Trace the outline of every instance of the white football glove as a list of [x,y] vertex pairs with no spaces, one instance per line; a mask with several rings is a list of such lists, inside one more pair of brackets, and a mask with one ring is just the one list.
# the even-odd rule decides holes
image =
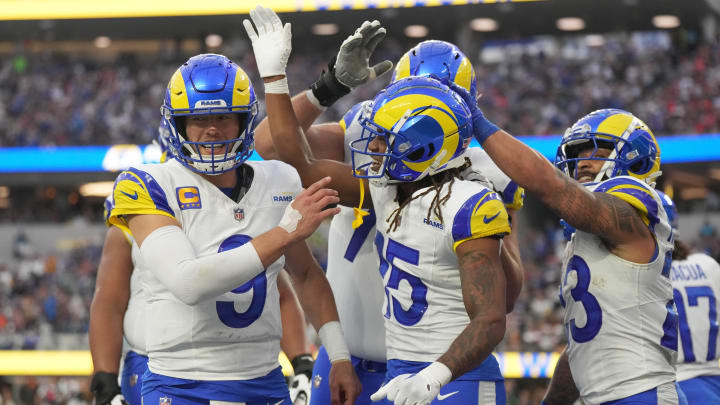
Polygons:
[[128,405],[128,403],[125,399],[123,395],[119,394],[117,394],[109,403],[109,405]]
[[311,385],[310,381],[306,375],[301,373],[290,378],[289,385],[290,398],[293,405],[305,405],[309,404],[310,399]]
[[399,375],[391,380],[371,396],[371,401],[378,401],[386,397],[396,405],[429,405],[437,396],[441,387],[449,382],[452,377],[451,372],[448,367],[439,362],[434,362],[415,375],[407,374]]
[[255,29],[248,19],[243,19],[243,24],[251,41],[259,73],[262,78],[279,75],[285,75],[287,65],[291,50],[291,24],[287,22],[284,26],[275,12],[271,9],[258,5],[255,9],[250,11],[250,16],[255,26]]
[[335,76],[340,83],[350,88],[355,88],[383,74],[388,71],[393,67],[393,63],[388,60],[383,61],[371,67],[369,65],[369,60],[377,45],[386,36],[386,29],[380,25],[379,21],[375,20],[371,22],[366,21],[350,36],[343,42],[337,55],[335,66]]

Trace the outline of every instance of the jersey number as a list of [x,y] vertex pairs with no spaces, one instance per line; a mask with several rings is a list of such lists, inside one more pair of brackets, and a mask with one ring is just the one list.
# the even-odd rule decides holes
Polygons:
[[577,302],[581,302],[586,312],[586,321],[585,326],[581,327],[577,326],[573,318],[570,322],[570,332],[574,340],[579,343],[584,343],[590,341],[599,333],[602,323],[602,312],[598,300],[588,291],[590,284],[591,276],[589,266],[581,257],[576,255],[571,258],[568,264],[563,284],[567,284],[568,275],[571,271],[575,271],[577,275],[577,284],[571,291],[572,298]]
[[[385,290],[387,306],[384,316],[389,319],[393,316],[401,325],[410,326],[417,324],[422,318],[428,307],[427,296],[427,287],[420,278],[404,271],[395,265],[395,259],[417,266],[419,262],[419,251],[406,246],[389,238],[385,254],[383,255],[384,238],[379,231],[374,239],[380,260],[380,266],[379,270],[384,280],[385,275],[390,267],[390,274],[386,283]],[[412,303],[406,311],[394,295],[403,279],[412,287],[411,295]]]
[[[708,349],[706,361],[710,361],[715,359],[718,330],[716,299],[712,289],[706,286],[690,286],[685,288],[689,306],[698,306],[699,298],[707,298],[709,309],[709,328]],[[688,322],[687,313],[682,295],[677,289],[673,289],[673,294],[680,320],[679,327],[681,340],[684,356],[684,362],[696,362],[693,346],[691,333]]]
[[344,258],[350,262],[353,262],[362,246],[376,223],[376,218],[374,210],[370,208],[369,213],[363,220],[363,223],[357,228],[354,231],[349,242],[344,255]]
[[[252,291],[252,299],[248,308],[243,312],[235,311],[235,301],[216,301],[216,311],[221,322],[227,326],[233,328],[244,328],[250,325],[261,316],[264,306],[266,298],[267,284],[266,271],[263,272],[244,284],[230,291],[236,294],[242,294]],[[222,242],[218,250],[218,253],[241,246],[253,239],[246,235],[237,234],[231,236]]]

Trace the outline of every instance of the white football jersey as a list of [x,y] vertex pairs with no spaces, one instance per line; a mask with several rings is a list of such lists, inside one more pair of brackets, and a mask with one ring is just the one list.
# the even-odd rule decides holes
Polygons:
[[677,343],[676,315],[672,305],[672,288],[669,276],[672,247],[672,232],[660,199],[653,189],[640,180],[626,176],[619,176],[588,187],[595,192],[604,192],[626,201],[639,211],[657,240],[657,249],[654,260],[647,264],[631,263],[612,254],[597,235],[577,230],[567,245],[561,281],[561,302],[566,309],[564,321],[568,337],[567,351],[573,378],[585,404],[592,405],[627,397],[645,391],[674,380]]
[[508,177],[492,160],[487,153],[480,147],[469,147],[466,152],[466,156],[471,160],[472,167],[463,172],[463,177],[468,180],[473,179],[469,174],[470,171],[478,172],[488,180],[492,189],[499,194],[505,204],[506,208],[516,210],[522,208],[524,201],[524,189]]
[[[137,261],[148,303],[146,310],[146,339],[150,371],[172,377],[202,380],[246,380],[263,376],[279,366],[278,357],[280,349],[281,327],[277,274],[285,263],[282,257],[253,279],[241,286],[228,286],[229,291],[214,298],[191,306],[181,302],[146,267],[141,254]],[[254,174],[251,186],[239,202],[232,201],[219,188],[172,159],[164,164],[145,165],[122,172],[116,181],[113,193],[113,205],[108,221],[127,230],[124,214],[155,214],[175,218],[181,225],[199,257],[235,248],[278,225],[286,207],[300,190],[300,180],[295,169],[278,161],[247,162]]]
[[[355,218],[352,208],[341,206],[341,212],[332,219],[328,241],[328,267],[327,276],[334,293],[339,315],[350,351],[355,356],[375,361],[385,361],[386,350],[385,343],[385,335],[376,331],[384,330],[382,313],[383,303],[385,298],[382,278],[377,270],[379,265],[377,251],[373,245],[376,231],[375,226],[376,218],[374,210],[370,210],[371,215],[364,217],[363,225],[356,229],[352,229],[352,223]],[[473,165],[466,172],[478,171],[487,179],[494,190],[500,194],[508,209],[520,209],[523,204],[524,190],[503,173],[492,161],[485,151],[478,147],[472,147],[466,153]],[[345,132],[345,163],[352,164],[352,156],[349,144],[361,137],[362,128],[359,122],[363,108],[372,101],[364,101],[353,106],[345,115],[340,123]],[[370,160],[366,155],[356,155],[354,159],[361,159],[358,165]]]
[[[374,211],[370,210],[371,214],[363,218],[363,224],[354,230],[351,224],[355,218],[352,208],[341,206],[341,212],[332,219],[328,236],[328,256],[327,277],[333,292],[340,320],[351,355],[372,361],[385,362],[386,349],[382,308],[384,296],[382,279],[378,270],[378,257],[373,245],[376,230]],[[360,138],[362,128],[359,123],[362,106],[369,101],[357,104],[348,111],[340,122],[345,132],[345,163],[351,164],[350,142]],[[356,158],[368,159],[357,154]]]
[[684,260],[676,260],[672,262],[671,276],[675,304],[679,315],[679,331],[680,341],[678,353],[677,376],[678,381],[682,381],[699,376],[714,375],[720,375],[720,368],[718,364],[720,337],[718,333],[718,315],[720,308],[720,266],[712,257],[702,253],[695,253],[690,255]]
[[[463,300],[459,266],[455,248],[464,241],[483,237],[496,236],[500,237],[510,232],[507,213],[499,196],[478,182],[456,179],[452,187],[451,197],[441,208],[442,218],[432,216],[428,219],[428,210],[436,193],[432,192],[415,200],[402,209],[400,225],[395,229],[390,229],[388,220],[399,205],[395,200],[397,189],[395,185],[380,186],[372,182],[370,187],[378,224],[375,245],[380,257],[380,272],[383,277],[385,296],[383,311],[386,329],[387,358],[420,362],[432,362],[446,352],[452,342],[470,322]],[[440,192],[443,197],[448,191],[449,183],[445,183]]]
[[[118,227],[122,232],[131,248],[131,261],[133,265],[133,269],[130,281],[130,294],[126,310],[123,319],[123,354],[130,350],[141,355],[146,355],[145,340],[145,323],[144,316],[146,303],[139,270],[136,266],[138,256],[140,252],[132,236],[127,228]],[[112,208],[112,194],[105,199],[105,210],[104,217],[107,219]]]
[[[130,296],[123,320],[123,333],[124,339],[127,345],[127,350],[131,350],[140,355],[147,355],[145,338],[146,326],[145,322],[146,304],[145,289],[144,291],[142,284],[141,270],[135,265],[130,280]],[[137,259],[140,254],[140,250],[136,243],[132,239],[131,244],[131,255],[133,264],[137,263]]]

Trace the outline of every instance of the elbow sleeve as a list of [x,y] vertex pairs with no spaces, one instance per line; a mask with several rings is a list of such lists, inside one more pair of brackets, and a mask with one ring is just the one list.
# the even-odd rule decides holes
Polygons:
[[234,249],[197,258],[194,248],[182,229],[176,226],[164,226],[155,230],[146,237],[140,248],[143,261],[159,281],[164,285],[182,302],[188,305],[193,305],[232,290],[245,283],[264,271],[264,267],[252,243],[247,243]]

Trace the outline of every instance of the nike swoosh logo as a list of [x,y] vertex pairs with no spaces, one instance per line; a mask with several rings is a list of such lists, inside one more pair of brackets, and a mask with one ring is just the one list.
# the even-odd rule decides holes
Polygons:
[[135,194],[130,194],[123,191],[120,191],[121,193],[134,200],[137,200],[138,198],[138,194],[136,190],[134,193]]
[[437,399],[441,401],[446,399],[458,393],[460,391],[456,391],[451,393],[445,394],[438,394]]
[[500,211],[499,210],[496,214],[489,218],[488,218],[486,214],[483,218],[483,222],[486,224],[489,224],[493,220],[500,215]]

